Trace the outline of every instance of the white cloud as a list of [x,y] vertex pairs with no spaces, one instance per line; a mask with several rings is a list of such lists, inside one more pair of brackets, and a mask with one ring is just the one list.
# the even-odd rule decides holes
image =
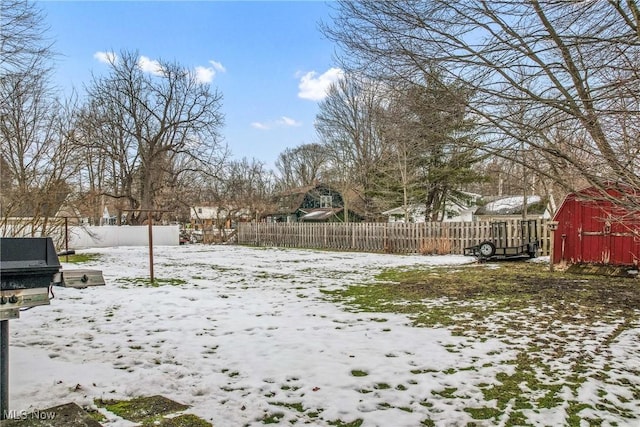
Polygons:
[[302,123],[295,120],[291,118],[284,116],[282,116],[280,120],[277,121],[277,124],[288,127],[296,127],[301,126]]
[[226,68],[219,62],[211,60],[209,62],[212,66],[210,67],[196,66],[195,71],[196,78],[198,82],[203,83],[211,83],[213,80],[217,72],[226,72]]
[[114,62],[115,62],[116,58],[117,58],[114,52],[105,52],[99,51],[97,52],[92,56],[100,62],[110,64]]
[[266,122],[255,122],[251,123],[251,126],[256,129],[263,130],[269,130],[274,128],[291,127],[298,127],[302,125],[302,123],[289,117],[283,116],[279,119],[274,121]]
[[219,62],[212,60],[209,61],[209,62],[213,67],[216,70],[220,72],[226,72],[226,68]]
[[319,101],[325,98],[327,93],[327,90],[331,84],[339,80],[345,73],[339,68],[331,68],[319,76],[314,70],[303,75],[300,80],[298,97],[315,101]]
[[155,75],[162,75],[162,68],[159,62],[155,60],[151,60],[151,59],[145,56],[140,56],[138,61],[138,65],[142,71],[151,73]]
[[260,130],[266,130],[270,129],[270,126],[266,124],[258,122],[255,122],[251,123],[251,125],[252,127]]
[[211,68],[209,68],[201,66],[196,66],[195,70],[195,74],[196,80],[200,83],[211,83],[215,75],[215,71]]

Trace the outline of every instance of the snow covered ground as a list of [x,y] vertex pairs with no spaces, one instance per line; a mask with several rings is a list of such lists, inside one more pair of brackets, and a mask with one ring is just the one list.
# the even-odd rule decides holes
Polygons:
[[[448,329],[413,327],[404,315],[350,312],[323,297],[321,291],[368,281],[383,267],[418,265],[455,265],[472,262],[473,258],[457,256],[430,257],[218,246],[189,245],[177,247],[155,247],[155,278],[176,280],[171,284],[152,288],[140,280],[148,277],[148,253],[145,248],[123,247],[91,250],[101,255],[97,261],[81,265],[64,265],[64,269],[95,268],[103,270],[107,286],[80,290],[57,287],[51,305],[23,312],[20,319],[10,321],[10,409],[19,411],[53,406],[71,401],[90,406],[95,398],[128,398],[158,394],[191,406],[189,411],[219,427],[262,425],[265,420],[279,419],[283,426],[291,423],[327,426],[329,422],[363,420],[363,426],[418,426],[427,418],[439,425],[464,425],[473,420],[468,412],[440,397],[453,388],[471,406],[486,405],[477,385],[494,383],[499,372],[511,373],[517,349],[501,340],[453,336]],[[133,424],[111,415],[105,426],[129,426]],[[621,346],[617,356],[637,365],[640,360],[627,360],[634,351]],[[561,417],[557,409],[546,415]]]

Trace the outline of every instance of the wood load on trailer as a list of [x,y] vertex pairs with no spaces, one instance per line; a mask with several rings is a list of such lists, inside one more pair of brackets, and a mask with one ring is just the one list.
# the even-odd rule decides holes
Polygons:
[[507,222],[501,221],[491,223],[490,239],[483,241],[477,245],[465,248],[464,255],[474,256],[483,261],[494,259],[521,258],[533,258],[537,257],[540,245],[538,233],[538,220],[522,220],[518,222],[519,226],[519,232],[514,237],[507,229]]

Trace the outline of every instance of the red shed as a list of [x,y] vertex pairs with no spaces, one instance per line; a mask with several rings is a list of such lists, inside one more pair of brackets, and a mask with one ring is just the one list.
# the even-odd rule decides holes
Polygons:
[[[588,263],[618,266],[638,266],[640,259],[640,211],[622,207],[623,200],[640,200],[640,191],[629,188],[613,187],[601,190],[591,187],[568,195],[554,217],[554,221],[558,222],[557,229],[554,234],[554,244],[553,263],[565,262],[569,264]],[[621,203],[615,203],[619,199]]]

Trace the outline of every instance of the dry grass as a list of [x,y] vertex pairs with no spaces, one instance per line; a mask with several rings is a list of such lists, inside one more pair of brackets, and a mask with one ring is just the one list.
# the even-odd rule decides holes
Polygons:
[[451,253],[451,241],[446,238],[424,238],[420,244],[419,253],[423,255],[446,254]]

